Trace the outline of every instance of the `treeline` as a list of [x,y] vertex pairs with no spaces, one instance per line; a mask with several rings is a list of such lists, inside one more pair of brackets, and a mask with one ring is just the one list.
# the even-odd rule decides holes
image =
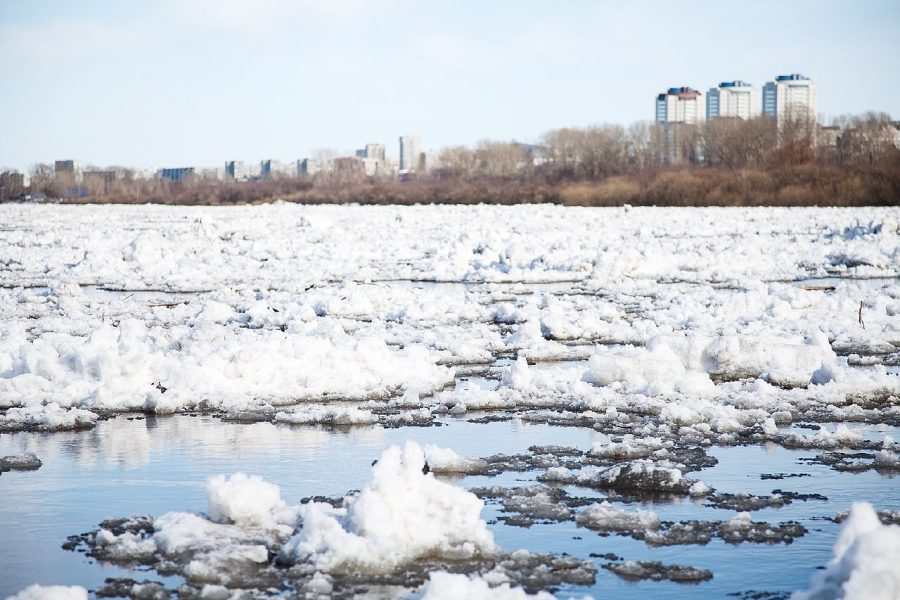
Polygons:
[[[897,125],[885,114],[869,113],[838,118],[832,126],[822,127],[812,122],[783,123],[779,127],[767,116],[751,120],[719,119],[696,126],[681,125],[665,127],[641,122],[628,127],[609,125],[549,131],[537,144],[484,141],[473,147],[448,147],[429,157],[429,172],[399,181],[392,175],[372,177],[359,170],[325,169],[313,176],[241,182],[196,179],[180,182],[138,178],[102,179],[82,183],[83,195],[63,199],[67,202],[230,204],[281,200],[303,203],[413,204],[418,203],[553,203],[589,206],[641,205],[726,206],[775,205],[900,205],[900,154]],[[65,197],[65,182],[55,181],[50,173],[32,171],[32,191],[41,191],[52,197]]]

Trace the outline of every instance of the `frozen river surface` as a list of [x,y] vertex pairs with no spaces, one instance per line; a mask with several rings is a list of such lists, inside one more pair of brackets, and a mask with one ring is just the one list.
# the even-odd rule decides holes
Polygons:
[[239,596],[479,598],[553,593],[559,597],[899,598],[900,496],[895,476],[900,470],[900,209],[569,209],[557,207],[303,207],[284,205],[225,208],[4,206],[0,214],[0,598],[31,588],[23,598],[105,596],[212,598]]

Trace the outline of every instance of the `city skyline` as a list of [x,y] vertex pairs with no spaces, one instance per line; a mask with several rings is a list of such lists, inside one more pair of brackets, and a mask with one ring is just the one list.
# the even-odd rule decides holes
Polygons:
[[[653,120],[650,97],[671,85],[690,85],[703,92],[722,81],[747,80],[760,88],[777,74],[800,72],[819,84],[819,113],[826,116],[874,110],[900,116],[900,83],[886,75],[900,67],[900,43],[893,34],[900,19],[900,6],[892,2],[760,2],[730,9],[726,18],[709,2],[694,3],[689,14],[663,2],[605,3],[572,2],[562,11],[538,2],[451,5],[439,2],[424,6],[402,0],[375,3],[266,0],[255,3],[165,0],[128,7],[105,0],[77,5],[49,0],[28,3],[0,0],[0,53],[7,61],[6,93],[0,99],[0,165],[26,171],[33,163],[73,157],[87,164],[147,167],[171,165],[219,166],[228,160],[293,159],[312,156],[319,147],[349,153],[367,142],[385,143],[395,158],[397,135],[413,131],[426,142],[423,151],[485,139],[533,141],[552,128]],[[738,43],[739,52],[715,51]]]

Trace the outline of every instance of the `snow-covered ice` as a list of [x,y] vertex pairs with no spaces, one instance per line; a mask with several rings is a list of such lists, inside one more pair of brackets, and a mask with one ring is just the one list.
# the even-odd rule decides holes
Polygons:
[[807,590],[796,592],[791,596],[792,600],[893,600],[900,597],[900,525],[882,525],[872,505],[866,502],[859,502],[854,504],[848,517],[844,522],[833,550],[833,558],[823,571],[815,573]]
[[[503,554],[481,512],[483,499],[501,503],[500,523],[525,527],[542,521],[573,522],[595,531],[634,536],[652,545],[707,542],[715,536],[730,542],[787,543],[808,531],[795,521],[752,520],[748,513],[668,522],[660,510],[616,504],[650,496],[709,509],[783,510],[796,495],[724,488],[697,472],[715,463],[711,448],[755,445],[811,452],[815,465],[888,477],[900,468],[897,443],[873,434],[871,428],[900,426],[900,245],[897,208],[819,209],[587,209],[552,206],[418,206],[412,207],[296,206],[279,203],[266,206],[206,207],[1,205],[0,220],[0,432],[87,430],[120,413],[205,414],[243,425],[247,436],[299,430],[353,432],[503,420],[580,428],[598,436],[574,449],[546,446],[515,455],[471,455],[425,442],[394,448],[377,462],[370,483],[336,502],[295,503],[270,482],[242,473],[208,479],[206,513],[176,512],[103,526],[90,539],[96,555],[128,565],[169,560],[203,598],[223,597],[243,584],[260,590],[273,583],[272,559],[302,579],[302,593],[330,595],[336,579],[353,570],[383,577],[410,564],[433,564],[427,597],[442,597],[443,589],[525,598],[520,579],[506,579],[482,565],[463,576],[440,561],[518,561],[538,569],[540,560],[587,575],[564,557]],[[627,560],[610,571],[644,573],[651,578],[707,575],[703,569]],[[859,541],[859,553],[844,548],[821,576],[846,582],[875,546]],[[482,486],[477,495],[441,479],[494,476],[526,472],[523,484]],[[135,465],[149,462],[146,438],[139,436],[121,443]]]

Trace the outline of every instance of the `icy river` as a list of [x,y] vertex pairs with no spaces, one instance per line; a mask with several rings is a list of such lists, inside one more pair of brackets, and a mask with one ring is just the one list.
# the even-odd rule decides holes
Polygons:
[[228,208],[0,205],[0,598],[220,598],[245,597],[582,598],[713,597],[740,598],[900,598],[900,233],[900,209],[576,209],[556,207],[304,207],[279,204]]

